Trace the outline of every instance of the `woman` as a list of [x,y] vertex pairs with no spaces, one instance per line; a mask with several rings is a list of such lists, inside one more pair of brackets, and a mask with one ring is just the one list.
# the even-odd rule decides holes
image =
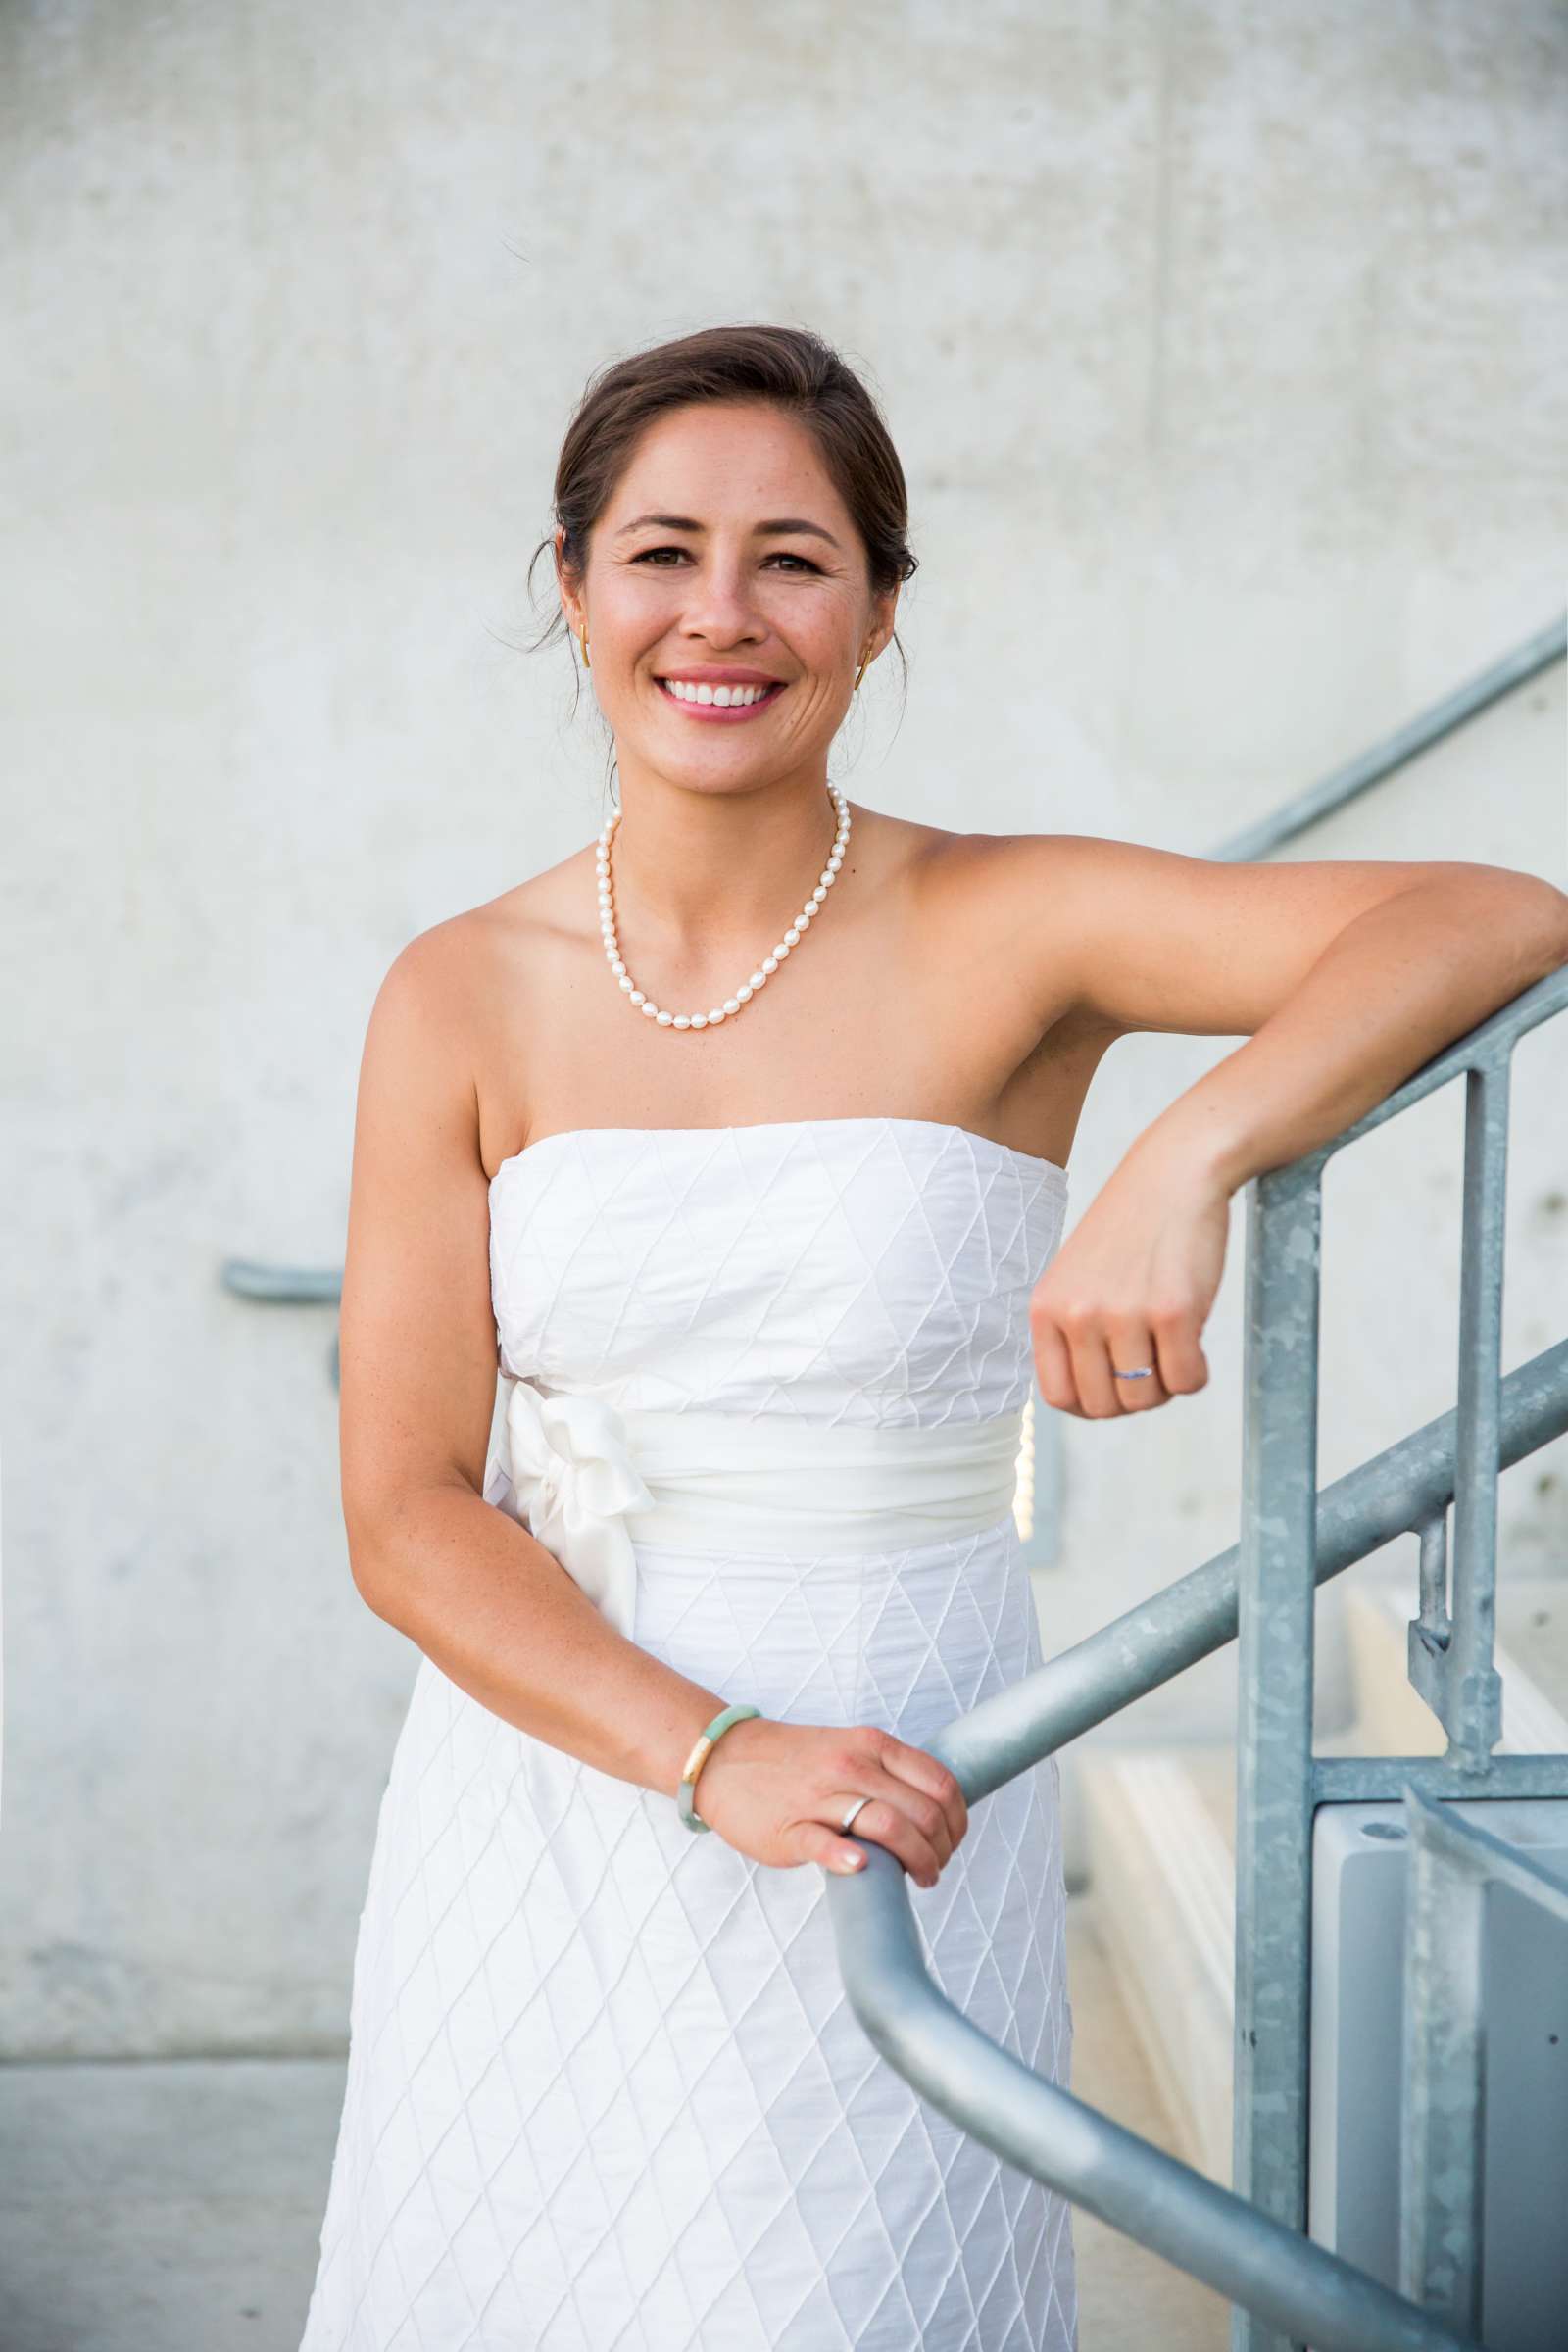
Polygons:
[[[355,1965],[348,2084],[303,2352],[1066,2352],[1077,2336],[1070,2231],[1063,2202],[946,2123],[874,2053],[844,2000],[820,1877],[880,1843],[903,1863],[931,1971],[979,2027],[1047,2077],[1067,2076],[1056,1768],[1038,1766],[976,1809],[924,1742],[1043,1654],[1009,1502],[1031,1353],[1048,1402],[1090,1418],[1153,1408],[1205,1383],[1201,1345],[1238,1185],[1338,1132],[1441,1045],[1568,955],[1562,894],[1501,869],[1379,863],[1231,867],[1087,838],[952,833],[846,803],[828,779],[829,750],[912,573],[901,465],[866,389],[814,336],[755,326],[705,331],[609,368],[590,385],[559,462],[554,548],[561,603],[613,736],[621,800],[595,844],[407,946],[377,994],[361,1075],[342,1320],[342,1496],[357,1588],[424,1653],[382,1804]],[[1071,1137],[1100,1055],[1133,1028],[1254,1035],[1140,1136],[1059,1251]],[[507,1412],[488,1462],[499,1344]]]

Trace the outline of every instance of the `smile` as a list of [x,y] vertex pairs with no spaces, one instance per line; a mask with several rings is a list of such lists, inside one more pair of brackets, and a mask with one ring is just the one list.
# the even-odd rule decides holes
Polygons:
[[746,685],[734,687],[660,679],[658,683],[664,698],[679,705],[689,715],[707,720],[733,723],[747,719],[775,700],[784,690],[784,681],[775,681],[764,687]]

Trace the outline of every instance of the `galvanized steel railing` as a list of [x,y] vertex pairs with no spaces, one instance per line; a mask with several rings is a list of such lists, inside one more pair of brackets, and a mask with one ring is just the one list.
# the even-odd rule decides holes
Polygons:
[[[1490,1875],[1568,1913],[1568,1889],[1534,1862],[1452,1816],[1444,1799],[1568,1795],[1568,1756],[1494,1755],[1501,1712],[1493,1653],[1497,1473],[1568,1429],[1568,1338],[1503,1378],[1500,1340],[1509,1071],[1517,1039],[1568,1006],[1568,967],[1545,978],[1441,1053],[1340,1137],[1248,1186],[1242,1542],[952,1724],[926,1743],[956,1774],[970,1804],[1233,1638],[1239,1640],[1234,2189],[1224,2189],[1033,2073],[962,2019],[925,1971],[902,1865],[868,1840],[863,1872],[824,1876],[849,2000],[875,2046],[927,2099],[1006,2159],[1231,2298],[1234,2352],[1276,2352],[1309,2342],[1315,2352],[1474,2352],[1480,2318],[1481,2092],[1478,1888]],[[1317,1494],[1316,1453],[1322,1173],[1333,1154],[1462,1073],[1466,1105],[1457,1406]],[[1311,1819],[1317,1802],[1404,1797],[1412,1850],[1399,2295],[1305,2237]],[[1420,1534],[1420,1606],[1410,1633],[1411,1679],[1448,1733],[1442,1758],[1315,1758],[1312,1751],[1314,1589],[1404,1532]],[[1451,1570],[1445,1530],[1453,1503]]]
[[1388,778],[1568,653],[1568,617],[1557,618],[1372,747],[1287,801],[1269,814],[1205,854],[1218,861],[1258,860]]

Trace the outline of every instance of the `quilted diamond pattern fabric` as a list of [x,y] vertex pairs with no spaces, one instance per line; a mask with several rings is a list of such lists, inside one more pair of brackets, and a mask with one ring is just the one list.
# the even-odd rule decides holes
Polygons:
[[[670,1798],[604,1774],[493,1716],[422,1658],[381,1805],[354,1964],[348,2079],[302,2352],[1074,2352],[1076,2305],[1068,2207],[929,2108],[871,2047],[841,1987],[820,1868],[770,1869],[682,1826]],[[1067,1180],[1056,1165],[937,1122],[871,1117],[714,1129],[594,1129],[544,1138],[502,1165],[491,1187],[492,1290],[504,1367],[636,1405],[923,1427],[1014,1410],[1029,1393],[1027,1297],[1061,1236]],[[1041,1661],[1035,1606],[1011,1515],[981,1534],[846,1557],[751,1557],[638,1544],[637,1642],[688,1675],[781,1719],[884,1725],[912,1743]],[[1056,1770],[1049,1761],[983,1800],[934,1888],[909,1890],[934,1977],[981,2028],[1035,2070],[1065,2082],[1070,2049]]]

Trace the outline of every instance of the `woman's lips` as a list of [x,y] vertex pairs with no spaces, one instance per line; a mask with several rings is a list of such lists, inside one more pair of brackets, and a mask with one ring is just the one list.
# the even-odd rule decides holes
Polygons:
[[659,681],[659,690],[663,701],[682,714],[692,718],[714,723],[739,723],[756,717],[768,709],[784,690],[784,681],[775,682],[758,701],[743,706],[708,704],[683,699],[668,692],[663,682]]

